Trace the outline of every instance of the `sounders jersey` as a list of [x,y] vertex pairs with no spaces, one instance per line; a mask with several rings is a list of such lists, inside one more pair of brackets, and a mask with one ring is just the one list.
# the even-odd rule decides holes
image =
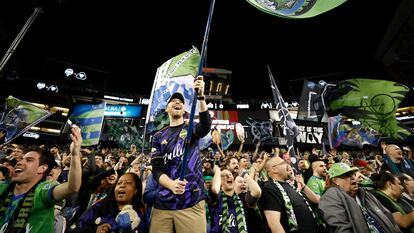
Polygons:
[[[158,194],[155,202],[154,207],[158,209],[171,210],[183,209],[191,207],[195,205],[200,201],[206,198],[206,194],[204,192],[204,180],[202,170],[202,163],[199,151],[199,138],[204,136],[209,132],[211,125],[211,120],[208,111],[200,113],[200,125],[202,121],[209,124],[199,127],[199,125],[195,125],[189,150],[186,165],[185,163],[186,169],[185,180],[188,181],[184,193],[180,195],[176,195],[169,189],[160,185],[158,189]],[[167,127],[154,134],[152,147],[156,150],[151,155],[151,160],[162,159],[163,170],[168,177],[173,180],[179,178],[182,164],[182,159],[185,147],[185,140],[187,136],[188,125],[184,124],[172,127]]]
[[308,180],[307,185],[314,193],[320,196],[322,195],[325,189],[325,180],[322,178],[314,176],[313,176]]
[[[38,184],[35,190],[34,199],[32,209],[27,224],[26,229],[30,229],[30,233],[54,233],[54,207],[55,203],[52,192],[57,183],[52,183],[48,181],[45,181]],[[4,224],[13,224],[12,222],[8,222],[20,201],[23,201],[23,195],[18,195],[17,197],[13,196],[10,205],[10,210],[6,211],[5,216],[0,216],[0,229],[6,226]],[[0,183],[0,194],[4,192],[7,188],[10,183]]]

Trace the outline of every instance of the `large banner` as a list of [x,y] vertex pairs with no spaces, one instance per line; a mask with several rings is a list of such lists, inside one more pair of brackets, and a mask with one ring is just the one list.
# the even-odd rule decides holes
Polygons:
[[385,80],[363,79],[348,79],[340,82],[331,92],[327,101],[332,116],[333,115],[342,114],[357,120],[361,122],[364,127],[371,128],[379,132],[384,136],[388,136],[402,140],[411,134],[401,123],[396,120],[395,113],[400,103],[405,97],[409,89],[407,86],[391,81]]
[[296,137],[296,141],[297,143],[308,144],[313,144],[322,145],[323,141],[323,138],[326,138],[326,134],[324,128],[324,124],[315,122],[303,121],[295,120],[296,123],[299,130],[299,134]]
[[255,7],[269,14],[280,17],[292,19],[301,18],[307,18],[316,16],[332,9],[344,3],[347,0],[246,0]]
[[271,145],[278,145],[278,139],[275,135],[275,128],[274,121],[269,118],[269,111],[239,111],[239,117],[240,123],[244,126],[245,132],[245,144],[257,144],[259,141],[263,146],[264,144]]
[[5,103],[0,110],[0,145],[7,143],[26,132],[32,127],[44,120],[51,115],[51,113],[36,106],[32,104],[18,99],[12,96],[8,96]]
[[[164,111],[167,105],[167,102],[174,92],[179,92],[184,96],[185,102],[185,108],[186,112],[190,112],[192,103],[193,102],[194,92],[193,83],[198,70],[198,66],[200,61],[200,55],[197,48],[193,46],[193,48],[170,59],[160,66],[157,71],[152,90],[146,118],[147,132],[151,133],[162,128],[167,125],[169,120]],[[198,108],[196,108],[196,115],[198,112]]]

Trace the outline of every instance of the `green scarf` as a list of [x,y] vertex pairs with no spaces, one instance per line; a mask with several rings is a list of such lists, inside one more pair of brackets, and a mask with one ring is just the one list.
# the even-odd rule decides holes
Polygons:
[[[235,204],[236,212],[236,224],[239,233],[247,233],[247,226],[243,206],[239,196],[235,192],[232,197]],[[221,204],[222,216],[220,224],[221,224],[222,230],[223,233],[230,233],[228,221],[229,213],[227,197],[227,196],[222,190],[221,195]]]
[[[396,209],[403,215],[407,214],[399,204],[392,199],[387,195],[381,191],[379,190],[374,190],[374,192],[380,195],[389,200]],[[412,227],[410,227],[409,230],[411,233],[414,233],[414,226]],[[404,201],[403,199],[400,200]]]
[[[294,231],[298,230],[298,225],[295,213],[294,214],[293,206],[288,195],[282,186],[278,181],[274,180],[273,181],[274,183],[281,193],[285,203],[286,212],[288,217],[289,231]],[[319,226],[322,222],[316,215],[309,203],[306,199],[302,194],[301,192],[297,192],[303,199],[305,202],[309,210],[312,214],[313,218],[314,218]],[[296,190],[294,186],[292,186],[295,190]]]
[[[22,201],[15,209],[11,218],[3,227],[7,226],[4,233],[11,232],[13,233],[26,232],[26,228],[30,214],[32,210],[35,191],[37,185],[34,185],[26,194]],[[4,216],[5,213],[11,202],[13,195],[14,189],[14,185],[10,185],[2,194],[0,200],[5,200],[0,203],[0,216]]]

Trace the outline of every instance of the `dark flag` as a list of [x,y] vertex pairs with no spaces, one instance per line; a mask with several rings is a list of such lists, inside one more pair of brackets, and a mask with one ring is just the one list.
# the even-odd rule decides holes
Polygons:
[[268,67],[269,76],[273,95],[275,102],[277,112],[280,119],[280,123],[283,131],[283,135],[284,135],[287,141],[288,150],[290,156],[296,158],[296,154],[294,148],[294,142],[296,137],[299,133],[299,130],[292,118],[282,97],[276,84],[272,74],[270,68]]

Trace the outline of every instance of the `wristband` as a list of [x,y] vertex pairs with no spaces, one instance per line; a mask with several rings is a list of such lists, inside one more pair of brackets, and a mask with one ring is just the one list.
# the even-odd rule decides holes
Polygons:
[[205,96],[197,96],[197,99],[200,100],[206,100]]

